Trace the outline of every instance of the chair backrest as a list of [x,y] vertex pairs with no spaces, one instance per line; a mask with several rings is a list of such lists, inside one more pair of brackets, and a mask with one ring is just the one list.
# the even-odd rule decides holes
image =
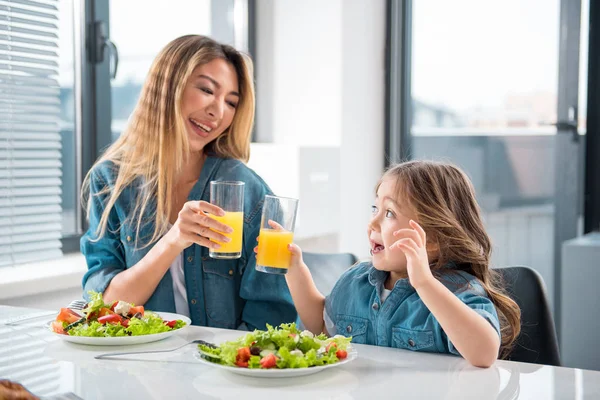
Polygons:
[[560,366],[560,359],[557,336],[554,323],[542,277],[533,269],[523,266],[516,266],[496,269],[503,277],[508,293],[521,309],[521,332],[508,359],[514,361]]
[[303,252],[303,259],[306,265],[308,266],[317,287],[322,294],[327,295],[330,293],[338,279],[346,270],[357,262],[357,257],[350,253],[336,253],[332,254]]

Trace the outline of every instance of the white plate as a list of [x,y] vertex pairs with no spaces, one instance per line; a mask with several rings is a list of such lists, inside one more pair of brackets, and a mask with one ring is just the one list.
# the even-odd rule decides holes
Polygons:
[[195,356],[202,364],[226,371],[236,374],[253,377],[266,378],[283,378],[304,376],[314,374],[325,370],[331,368],[339,367],[352,361],[357,358],[357,351],[350,345],[347,350],[348,354],[347,358],[334,364],[330,364],[321,366],[305,368],[289,369],[252,369],[237,367],[227,366],[210,362],[201,357],[199,352],[195,351]]
[[135,336],[111,337],[96,337],[74,336],[65,335],[52,332],[55,335],[66,341],[74,343],[87,345],[106,346],[131,345],[154,342],[164,339],[177,333],[188,327],[191,323],[191,321],[188,317],[174,313],[162,312],[153,312],[165,320],[173,320],[182,319],[186,324],[186,326],[176,330],[154,334]]

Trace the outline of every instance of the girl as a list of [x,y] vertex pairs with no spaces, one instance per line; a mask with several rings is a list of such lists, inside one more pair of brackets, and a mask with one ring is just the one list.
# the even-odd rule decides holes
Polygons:
[[[297,315],[283,277],[255,272],[252,248],[260,227],[260,212],[264,196],[272,193],[264,181],[244,164],[249,159],[250,135],[254,117],[255,103],[251,60],[233,48],[203,36],[189,35],[174,40],[165,47],[154,61],[127,129],[94,165],[87,177],[89,229],[81,240],[81,249],[87,260],[88,270],[83,279],[84,294],[91,290],[102,293],[106,302],[122,300],[144,306],[150,310],[174,312],[190,316],[193,324],[230,328],[264,329],[267,323],[274,325],[295,320]],[[209,203],[209,183],[212,179],[245,181],[243,243],[241,259],[219,260],[208,258],[208,247],[218,248],[216,241],[229,241],[223,234],[231,228],[212,219],[207,214],[222,215],[223,210]]]
[[345,272],[327,297],[317,291],[307,266],[303,263],[301,249],[295,244],[290,245],[292,264],[286,277],[296,308],[305,327],[314,333],[340,334],[353,337],[353,342],[422,351],[460,354],[474,366],[489,367],[500,354],[505,355],[520,331],[520,308],[503,292],[497,273],[489,267],[491,248],[490,240],[484,229],[474,191],[470,181],[460,169],[452,165],[425,161],[411,161],[391,167],[383,176],[377,186],[375,203],[368,229],[368,237],[371,247],[372,261],[359,263]]

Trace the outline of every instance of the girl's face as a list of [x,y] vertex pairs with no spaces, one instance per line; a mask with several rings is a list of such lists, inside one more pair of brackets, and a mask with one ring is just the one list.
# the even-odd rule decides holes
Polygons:
[[407,203],[397,198],[396,180],[393,178],[384,178],[378,188],[375,203],[372,208],[372,216],[368,228],[368,235],[371,247],[373,266],[378,270],[394,272],[402,272],[406,271],[407,265],[407,261],[403,252],[399,249],[390,250],[390,246],[398,240],[393,234],[396,231],[402,229],[412,229],[408,222],[412,219],[416,221],[416,217],[413,211],[409,208]]
[[191,151],[196,152],[203,150],[205,146],[227,130],[232,123],[240,98],[237,74],[233,66],[228,62],[222,59],[215,59],[207,63],[196,67],[186,85],[183,93],[181,109],[190,145]]

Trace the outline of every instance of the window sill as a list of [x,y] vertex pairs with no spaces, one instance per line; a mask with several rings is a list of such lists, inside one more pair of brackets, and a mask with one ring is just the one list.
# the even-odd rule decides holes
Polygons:
[[82,278],[87,269],[86,261],[82,254],[78,253],[64,255],[62,258],[40,262],[9,267],[0,268],[0,300],[50,292],[81,287]]

